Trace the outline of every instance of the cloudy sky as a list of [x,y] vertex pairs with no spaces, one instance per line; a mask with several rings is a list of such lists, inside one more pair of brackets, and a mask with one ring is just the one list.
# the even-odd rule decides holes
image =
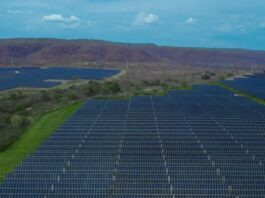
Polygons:
[[261,0],[149,0],[22,0],[0,0],[0,38],[34,37],[57,38],[76,39],[81,38],[110,40],[115,41],[135,43],[155,43],[159,45],[203,47],[234,48],[265,49],[265,1]]

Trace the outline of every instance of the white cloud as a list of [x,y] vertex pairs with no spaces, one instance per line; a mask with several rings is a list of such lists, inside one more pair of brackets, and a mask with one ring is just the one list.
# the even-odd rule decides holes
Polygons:
[[193,18],[192,17],[188,18],[185,22],[185,24],[190,25],[192,25],[196,23],[196,20]]
[[76,22],[81,20],[77,17],[73,15],[72,14],[69,18],[65,18],[66,21],[71,22]]
[[215,29],[221,32],[231,32],[233,29],[232,25],[228,24],[222,24],[220,25]]
[[42,17],[42,20],[45,21],[64,21],[64,17],[62,15],[58,14],[53,14],[51,15],[46,15]]
[[70,22],[68,23],[77,22],[81,20],[77,17],[73,15],[72,15],[69,17],[65,17],[60,14],[53,14],[49,15],[46,15],[42,17],[42,21],[53,22]]
[[159,20],[159,16],[156,15],[152,13],[140,12],[139,12],[135,18],[134,23],[136,25],[143,25],[152,24],[158,21]]

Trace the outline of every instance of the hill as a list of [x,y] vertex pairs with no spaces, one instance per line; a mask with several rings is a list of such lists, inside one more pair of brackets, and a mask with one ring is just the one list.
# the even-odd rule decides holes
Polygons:
[[131,63],[161,63],[176,66],[207,67],[238,67],[261,66],[265,66],[265,52],[239,49],[218,49],[196,48],[179,48],[175,47],[159,46],[152,44],[135,44],[117,43],[105,41],[89,40],[71,40],[49,39],[2,39],[0,42],[0,65],[4,66],[13,65],[89,65],[93,64],[100,65],[124,65],[128,61]]

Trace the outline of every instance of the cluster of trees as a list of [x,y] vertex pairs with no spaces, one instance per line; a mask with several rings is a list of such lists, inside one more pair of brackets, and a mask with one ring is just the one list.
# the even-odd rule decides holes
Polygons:
[[60,88],[30,92],[28,91],[13,91],[8,94],[5,94],[0,100],[0,150],[4,149],[7,146],[16,140],[31,123],[41,115],[46,112],[50,111],[81,100],[84,100],[90,97],[100,95],[113,95],[118,94],[121,90],[119,83],[115,81],[106,81],[102,82],[96,81],[91,81],[86,84],[80,85],[74,85],[64,89]]
[[203,72],[201,75],[201,79],[204,80],[210,80],[215,78],[213,77],[218,77],[218,79],[216,78],[214,79],[220,80],[224,80],[228,78],[230,78],[234,76],[234,74],[230,72],[226,73],[222,73],[224,74],[218,76],[216,73],[212,72],[207,70],[208,71]]
[[201,76],[202,80],[209,80],[214,76],[216,75],[214,72],[206,71],[204,73],[203,72]]

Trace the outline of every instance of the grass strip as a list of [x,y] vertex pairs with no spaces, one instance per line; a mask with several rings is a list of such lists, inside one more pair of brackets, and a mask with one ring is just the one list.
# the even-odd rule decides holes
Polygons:
[[256,102],[260,104],[265,105],[265,100],[262,99],[247,93],[243,92],[240,91],[225,84],[221,82],[212,82],[214,83],[210,83],[210,85],[214,85],[219,86],[228,90],[236,94],[247,98]]

